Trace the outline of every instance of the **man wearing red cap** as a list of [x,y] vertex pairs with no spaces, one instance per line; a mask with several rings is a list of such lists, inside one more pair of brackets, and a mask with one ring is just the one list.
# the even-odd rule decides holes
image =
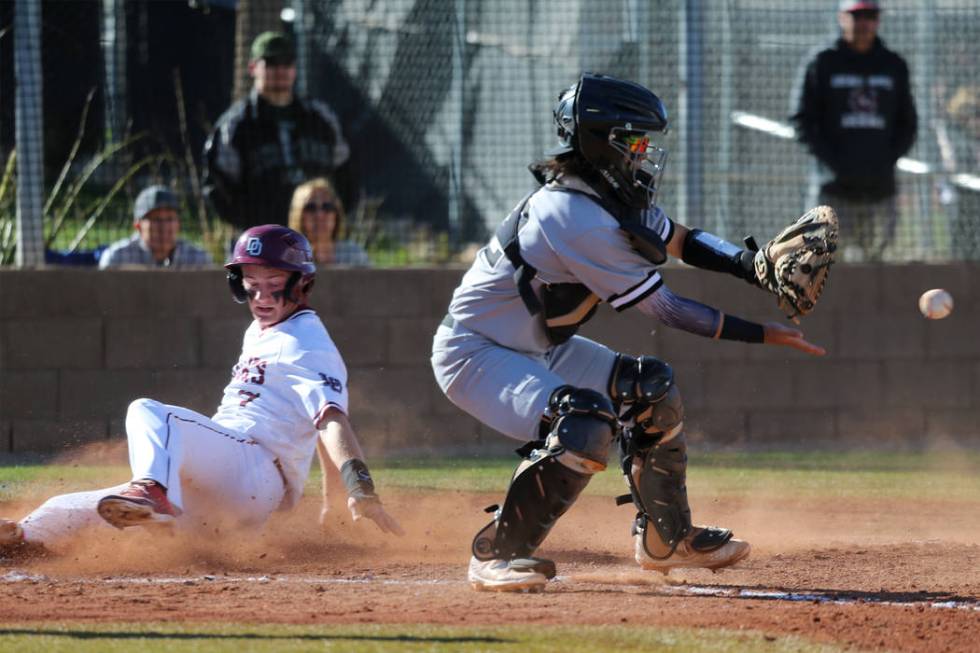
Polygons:
[[838,14],[841,36],[833,45],[819,52],[808,62],[795,94],[796,113],[792,116],[799,137],[816,159],[807,206],[826,204],[835,207],[840,219],[841,238],[845,260],[857,253],[865,260],[880,260],[893,239],[897,219],[895,163],[910,150],[916,137],[917,116],[910,88],[908,67],[902,57],[887,48],[877,35],[881,8],[876,0],[844,0],[840,5]]

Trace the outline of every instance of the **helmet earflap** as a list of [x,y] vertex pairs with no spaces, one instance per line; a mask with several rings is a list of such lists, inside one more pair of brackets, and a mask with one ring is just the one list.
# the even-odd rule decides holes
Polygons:
[[240,266],[228,267],[227,278],[232,295],[236,303],[243,304],[247,302],[248,296],[247,292],[244,287],[243,277]]
[[295,271],[290,277],[284,287],[283,294],[284,300],[299,303],[302,298],[294,297],[293,292],[302,280],[303,282],[299,289],[301,294],[305,297],[312,289],[315,282],[315,277],[307,277]]

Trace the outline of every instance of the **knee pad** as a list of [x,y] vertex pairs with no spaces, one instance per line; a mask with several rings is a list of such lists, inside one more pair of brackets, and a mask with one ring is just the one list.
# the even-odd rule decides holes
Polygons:
[[653,357],[647,356],[636,358],[619,354],[616,359],[609,382],[609,393],[623,428],[623,441],[630,446],[631,453],[676,436],[683,427],[683,406],[680,393],[674,381],[673,370],[668,364]]
[[618,425],[613,405],[608,397],[593,390],[568,386],[561,386],[553,392],[549,401],[550,420],[545,421],[549,429],[545,439],[545,449],[554,452],[559,461],[570,468],[585,474],[592,474],[605,469],[610,446],[617,435]]
[[542,418],[548,432],[541,449],[527,448],[527,458],[521,462],[514,474],[502,507],[496,511],[495,518],[476,535],[472,544],[473,555],[480,560],[525,558],[531,555],[543,541],[556,522],[571,506],[596,472],[605,469],[610,446],[617,432],[617,423],[611,401],[600,392],[563,385],[554,391],[549,401],[549,418]]

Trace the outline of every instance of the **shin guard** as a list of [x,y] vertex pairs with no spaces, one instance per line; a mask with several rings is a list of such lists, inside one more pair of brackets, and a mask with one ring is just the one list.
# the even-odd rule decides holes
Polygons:
[[531,555],[545,538],[560,516],[568,510],[588,483],[592,475],[573,470],[561,463],[556,455],[548,451],[536,450],[530,459],[522,461],[514,475],[503,505],[497,512],[493,521],[479,531],[473,541],[472,548],[473,555],[479,560],[525,558]]
[[476,534],[472,546],[473,554],[478,560],[527,558],[538,548],[556,522],[571,506],[596,472],[605,469],[609,448],[616,435],[617,424],[612,403],[606,396],[593,390],[563,386],[554,391],[549,402],[551,414],[545,422],[549,430],[541,448],[531,450],[515,471],[502,508],[498,510],[493,521]]

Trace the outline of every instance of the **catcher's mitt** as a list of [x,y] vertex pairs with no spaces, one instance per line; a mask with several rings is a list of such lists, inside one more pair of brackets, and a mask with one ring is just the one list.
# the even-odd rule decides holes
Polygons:
[[812,311],[823,289],[836,253],[839,231],[838,217],[831,206],[818,206],[808,211],[794,223],[784,229],[755,254],[754,261],[755,272],[759,285],[777,295],[779,307],[790,320],[797,321],[797,316],[805,315]]

